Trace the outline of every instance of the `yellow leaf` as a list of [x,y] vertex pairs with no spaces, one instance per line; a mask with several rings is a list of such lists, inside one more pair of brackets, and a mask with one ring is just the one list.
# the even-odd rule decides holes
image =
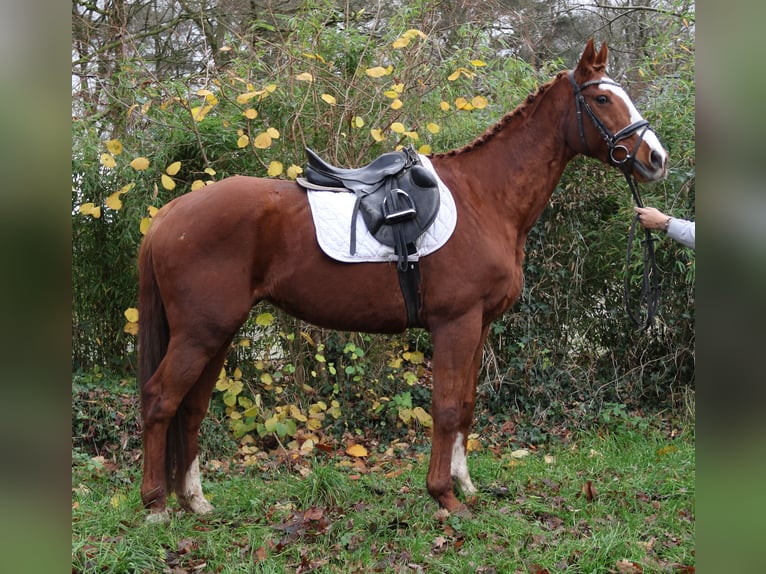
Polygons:
[[280,136],[280,132],[276,129],[272,127],[269,127],[266,132],[270,137],[274,139],[278,139]]
[[157,207],[153,206],[148,206],[147,209],[148,214],[149,212],[150,217],[154,217],[159,210]]
[[418,140],[419,139],[419,135],[417,132],[413,131],[406,131],[402,133],[402,134],[414,140]]
[[238,380],[241,379],[243,374],[240,368],[238,367],[236,367],[233,374],[234,379]]
[[313,82],[314,78],[313,78],[312,74],[308,73],[309,72],[305,72],[295,76],[296,79],[300,81],[311,82]]
[[146,217],[141,219],[140,226],[140,231],[142,235],[146,234],[151,224],[152,220],[151,218]]
[[257,316],[255,321],[257,325],[262,326],[268,326],[272,324],[274,320],[274,316],[268,312],[264,312]]
[[277,177],[283,173],[283,164],[278,161],[271,161],[268,168],[267,174],[271,177]]
[[371,129],[370,132],[371,135],[376,142],[380,142],[385,138],[382,134],[382,130],[380,129]]
[[346,454],[350,456],[357,457],[364,457],[368,456],[368,452],[366,448],[362,445],[358,444],[350,445],[346,450]]
[[255,139],[253,143],[254,146],[259,149],[265,149],[269,148],[272,144],[272,140],[271,136],[267,133],[260,133]]
[[424,410],[423,408],[418,406],[413,409],[413,415],[423,427],[429,428],[433,425],[433,421],[431,415]]
[[473,109],[472,104],[467,101],[464,97],[460,97],[455,100],[455,107],[459,110],[469,111]]
[[262,373],[259,380],[265,385],[268,386],[272,384],[273,384],[273,378],[270,373],[265,372],[263,373]]
[[395,49],[399,49],[405,47],[410,43],[410,39],[407,37],[402,36],[393,42],[392,47]]
[[176,183],[175,182],[172,178],[165,174],[161,174],[161,182],[163,187],[167,190],[172,190],[176,187]]
[[166,169],[166,173],[171,176],[172,176],[176,175],[179,171],[181,166],[181,162],[180,161],[176,161],[168,166]]
[[131,183],[127,184],[120,189],[120,193],[123,194],[128,192],[135,187],[135,182],[129,182]]
[[109,153],[103,153],[100,157],[100,161],[101,165],[108,169],[112,169],[116,166],[116,162],[114,157]]
[[426,127],[429,132],[433,134],[437,134],[440,130],[440,126],[433,122],[429,122]]
[[406,352],[402,355],[405,359],[414,364],[422,364],[424,361],[424,356],[423,352],[417,351],[410,352]]
[[364,119],[358,116],[354,116],[352,119],[352,126],[358,128],[362,128],[365,124]]
[[330,105],[336,105],[337,101],[336,98],[329,94],[325,93],[321,95],[321,99],[325,102]]
[[373,78],[379,78],[390,74],[393,70],[393,66],[389,66],[386,68],[379,66],[369,68],[365,70],[366,75]]
[[122,202],[120,199],[120,190],[110,195],[105,201],[105,203],[108,208],[116,211],[122,208]]
[[478,452],[482,450],[482,445],[478,439],[473,438],[469,438],[467,441],[466,448],[467,452]]
[[204,170],[204,172],[207,174],[211,176],[215,176],[216,175],[216,171],[213,169],[209,167]]
[[405,128],[403,124],[399,122],[394,122],[390,127],[393,132],[401,134],[405,131]]
[[479,59],[473,59],[475,60],[470,60],[471,65],[473,65],[475,67],[483,67],[487,65],[485,62]]
[[123,332],[134,336],[138,334],[138,323],[132,322],[130,322],[125,324],[123,328]]
[[295,405],[290,404],[290,414],[292,418],[300,422],[305,422],[309,419],[300,411],[300,409]]
[[408,38],[413,39],[416,37],[420,37],[420,38],[424,39],[428,38],[426,34],[420,30],[416,29],[408,29],[403,36]]
[[258,114],[256,110],[252,108],[249,108],[243,112],[243,114],[246,118],[250,119],[254,119],[256,118]]
[[105,144],[107,149],[112,155],[116,156],[122,153],[123,149],[122,143],[118,140],[112,139],[105,142]]
[[300,447],[300,451],[303,453],[307,453],[312,451],[314,448],[314,440],[310,439],[306,439]]
[[133,169],[140,171],[146,170],[149,166],[149,160],[145,157],[138,157],[133,159],[130,164]]
[[85,215],[89,215],[97,219],[100,218],[101,210],[100,206],[95,206],[94,203],[89,202],[79,206],[78,210],[81,214]]
[[303,172],[303,168],[294,164],[293,164],[288,167],[287,172],[287,177],[290,179],[295,179]]
[[395,110],[400,109],[403,105],[402,101],[401,100],[397,98],[391,103],[390,107]]
[[451,81],[455,81],[460,75],[460,71],[458,70],[448,76],[448,80]]
[[442,111],[446,111],[450,110],[450,104],[445,101],[441,101],[440,104],[440,108]]
[[203,106],[192,107],[190,111],[193,118],[195,122],[199,122],[203,120],[208,113],[214,106],[214,104],[207,104]]
[[424,144],[419,147],[417,151],[421,154],[424,155],[428,155],[432,153],[432,148],[429,144]]
[[391,99],[397,99],[400,93],[395,90],[391,89],[392,90],[388,90],[383,93],[384,95],[385,96]]
[[250,91],[250,92],[239,94],[236,99],[237,103],[241,104],[245,104],[246,103],[251,99],[258,95],[258,92],[254,91]]
[[204,187],[205,187],[206,183],[202,180],[201,179],[197,179],[192,182],[191,187],[191,191],[195,191]]
[[471,103],[475,109],[481,109],[486,108],[488,104],[488,99],[483,96],[476,96],[472,99]]
[[251,343],[250,339],[248,338],[243,338],[238,342],[238,346],[243,347],[250,347]]
[[246,147],[249,143],[249,138],[248,136],[243,134],[238,138],[237,142],[237,146],[238,148],[242,148]]
[[124,494],[116,494],[111,497],[110,502],[111,506],[115,508],[119,508],[126,502],[127,498]]

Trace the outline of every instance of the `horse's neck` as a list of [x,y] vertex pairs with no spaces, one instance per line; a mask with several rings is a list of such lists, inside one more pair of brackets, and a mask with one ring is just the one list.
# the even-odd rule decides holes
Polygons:
[[551,85],[545,92],[537,94],[533,104],[528,104],[506,122],[504,126],[480,144],[470,146],[447,161],[463,174],[458,180],[465,184],[455,192],[471,205],[485,205],[487,213],[503,214],[504,219],[517,230],[525,235],[542,213],[574,152],[566,143],[564,129],[564,115],[568,113],[567,103],[574,109],[574,102],[568,102],[559,92],[561,85]]

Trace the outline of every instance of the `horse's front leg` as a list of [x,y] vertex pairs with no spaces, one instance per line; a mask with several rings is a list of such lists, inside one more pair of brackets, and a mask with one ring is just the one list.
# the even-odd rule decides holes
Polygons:
[[433,360],[433,391],[432,406],[433,428],[432,449],[427,481],[428,492],[440,505],[451,512],[465,510],[465,505],[459,502],[453,490],[452,477],[456,478],[464,494],[469,495],[476,493],[467,470],[466,443],[469,429],[472,423],[476,394],[477,379],[483,345],[488,330],[482,327],[481,313],[465,315],[461,320],[441,325],[432,329],[434,351]]

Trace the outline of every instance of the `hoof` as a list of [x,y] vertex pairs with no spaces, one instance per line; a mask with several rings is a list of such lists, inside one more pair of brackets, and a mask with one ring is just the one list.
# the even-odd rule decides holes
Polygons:
[[167,508],[157,511],[150,511],[146,518],[146,524],[167,524],[170,520],[170,514]]
[[196,495],[191,497],[179,497],[179,503],[184,510],[197,514],[206,514],[212,512],[214,509],[213,505],[203,496],[199,495]]
[[470,519],[474,516],[472,512],[466,504],[461,504],[449,512],[450,514],[457,517],[465,519]]

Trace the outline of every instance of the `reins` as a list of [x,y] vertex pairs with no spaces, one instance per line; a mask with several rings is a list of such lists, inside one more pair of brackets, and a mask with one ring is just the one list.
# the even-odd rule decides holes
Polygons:
[[[649,122],[643,119],[632,123],[614,134],[600,120],[585,99],[582,90],[590,85],[607,84],[617,86],[620,85],[607,79],[594,80],[578,85],[574,78],[574,71],[569,71],[569,78],[575,94],[576,110],[579,133],[583,146],[587,149],[582,116],[583,108],[585,110],[609,148],[610,161],[621,170],[627,182],[634,201],[638,207],[643,207],[636,179],[632,174],[635,155],[649,127]],[[642,250],[643,271],[639,307],[646,306],[646,315],[643,319],[632,309],[630,293],[630,262],[639,218],[637,214],[632,221],[629,233],[626,252],[624,286],[624,299],[626,312],[631,320],[637,327],[645,329],[653,324],[659,302],[659,275],[656,262],[654,244],[655,239],[649,229],[644,229],[643,252]],[[627,147],[619,142],[640,131],[633,155]],[[625,156],[621,159],[615,155],[615,151]]]

